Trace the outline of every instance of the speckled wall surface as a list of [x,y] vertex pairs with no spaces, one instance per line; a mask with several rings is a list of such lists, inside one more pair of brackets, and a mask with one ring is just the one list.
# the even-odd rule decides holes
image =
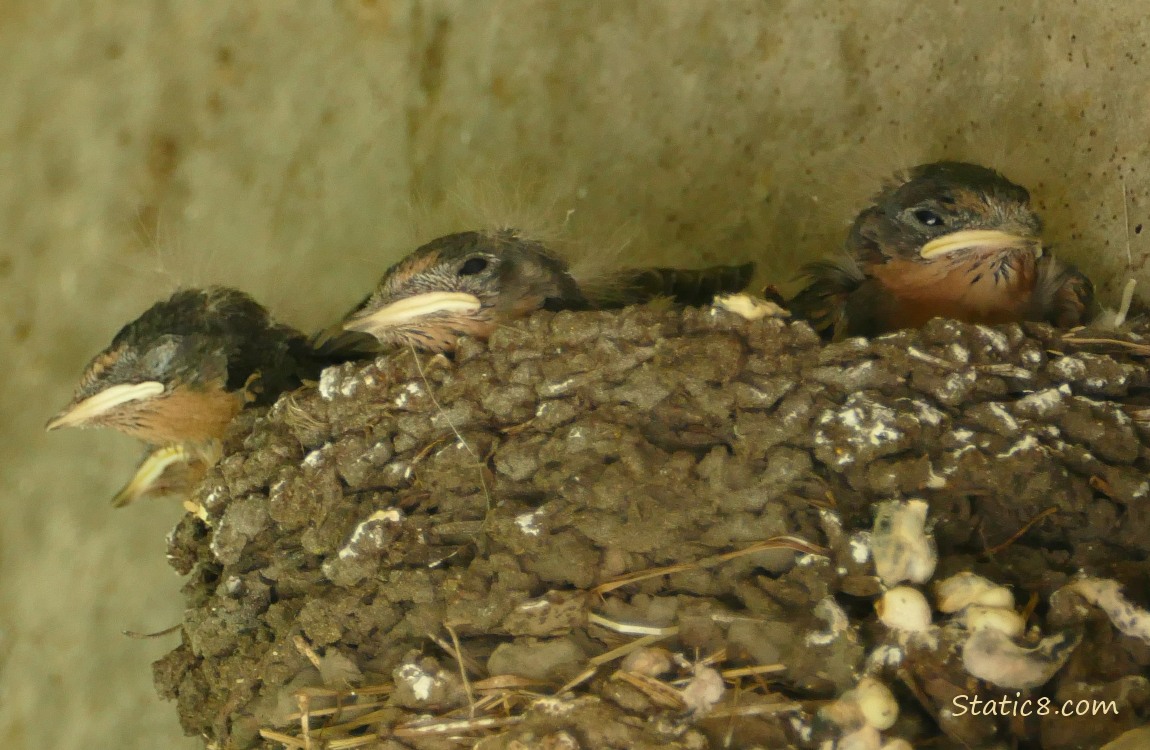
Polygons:
[[158,630],[177,621],[180,581],[164,563],[164,536],[181,511],[161,502],[113,512],[106,503],[139,456],[131,440],[101,433],[43,434],[41,425],[68,397],[82,366],[122,324],[178,285],[222,281],[248,289],[290,321],[309,328],[324,323],[360,297],[386,265],[418,241],[461,225],[507,221],[549,227],[587,249],[609,248],[614,258],[688,262],[757,259],[764,279],[789,277],[799,262],[835,250],[854,211],[892,169],[943,156],[983,161],[1033,189],[1055,247],[1097,278],[1107,301],[1130,271],[1148,285],[1149,166],[1150,2],[863,2],[527,1],[356,2],[5,2],[0,7],[0,228],[0,345],[6,368],[0,403],[4,458],[0,468],[0,743],[7,747],[179,747],[174,710],[153,697],[149,663],[175,642],[129,640],[121,630]]

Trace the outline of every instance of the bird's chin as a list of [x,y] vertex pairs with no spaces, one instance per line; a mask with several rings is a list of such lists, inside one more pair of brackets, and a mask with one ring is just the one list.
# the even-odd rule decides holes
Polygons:
[[376,335],[379,341],[386,346],[409,347],[433,353],[449,353],[456,350],[460,337],[467,336],[483,339],[487,339],[496,327],[488,321],[474,317],[433,317],[409,325],[388,329]]
[[1036,260],[1043,255],[1043,249],[1039,238],[1024,236],[998,230],[964,230],[944,235],[928,242],[919,251],[919,257],[924,260],[935,260],[955,256],[967,256],[972,254],[989,255],[1024,253],[1032,255]]

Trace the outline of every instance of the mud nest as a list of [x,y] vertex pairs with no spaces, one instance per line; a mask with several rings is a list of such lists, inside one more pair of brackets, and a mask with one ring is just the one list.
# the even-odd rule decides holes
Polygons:
[[[1150,384],[1141,338],[1088,342],[1038,324],[992,328],[935,320],[923,330],[824,345],[805,324],[769,319],[753,322],[716,310],[671,311],[641,307],[614,313],[542,313],[498,331],[488,344],[466,341],[454,361],[408,352],[326,371],[321,382],[241,417],[188,515],[171,534],[169,561],[188,578],[182,644],[154,665],[158,691],[176,702],[183,727],[215,747],[601,748],[814,747],[839,735],[815,714],[856,683],[874,649],[891,638],[873,611],[882,587],[851,534],[873,526],[872,504],[894,498],[926,499],[939,554],[938,576],[972,570],[1013,588],[1031,624],[1043,624],[1050,595],[1081,572],[1117,580],[1136,604],[1150,601],[1149,431],[1140,398]],[[970,678],[939,684],[943,667],[907,656],[885,675],[902,709],[889,734],[941,748],[1005,741],[1036,748],[1095,747],[1150,716],[1150,646],[1116,630],[1094,609],[1076,624],[1083,639],[1053,680],[1028,694],[1116,696],[1118,713],[1103,720],[983,716],[960,723],[945,716],[955,690],[992,699],[1019,693]]]

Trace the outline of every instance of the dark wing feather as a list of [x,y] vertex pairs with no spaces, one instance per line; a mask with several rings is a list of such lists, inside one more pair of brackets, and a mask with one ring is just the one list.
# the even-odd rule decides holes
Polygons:
[[1066,264],[1047,254],[1039,262],[1033,296],[1031,318],[1048,322],[1059,327],[1068,328],[1084,324],[1094,317],[1098,311],[1092,282],[1072,265]]
[[848,331],[851,326],[847,318],[847,308],[851,295],[857,292],[867,280],[858,265],[848,258],[821,260],[806,264],[801,272],[807,283],[787,304],[788,309],[797,317],[806,320],[825,338],[834,338]]
[[716,295],[742,291],[749,284],[755,269],[754,262],[740,265],[727,265],[696,269],[680,269],[659,267],[625,270],[611,275],[601,286],[594,298],[594,306],[603,309],[639,304],[661,298],[668,298],[678,305],[701,306],[710,304]]

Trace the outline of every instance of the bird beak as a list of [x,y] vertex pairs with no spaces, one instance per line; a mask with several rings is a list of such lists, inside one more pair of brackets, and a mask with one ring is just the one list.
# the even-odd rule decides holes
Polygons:
[[1039,259],[1043,253],[1040,240],[997,230],[964,230],[944,235],[928,242],[919,251],[920,258],[930,259],[968,249],[990,250],[1029,249]]
[[47,423],[46,430],[50,431],[65,426],[83,426],[95,419],[115,408],[129,402],[151,398],[164,392],[165,388],[161,382],[147,381],[142,383],[114,385],[83,400],[68,406]]
[[482,304],[478,297],[467,293],[449,292],[430,292],[403,298],[374,310],[360,312],[342,323],[345,330],[370,334],[377,336],[388,329],[405,325],[425,317],[437,315],[471,315],[481,310]]
[[130,481],[113,497],[112,506],[117,508],[125,506],[146,495],[164,475],[168,468],[177,463],[187,463],[193,458],[183,445],[171,445],[159,449],[149,454]]

